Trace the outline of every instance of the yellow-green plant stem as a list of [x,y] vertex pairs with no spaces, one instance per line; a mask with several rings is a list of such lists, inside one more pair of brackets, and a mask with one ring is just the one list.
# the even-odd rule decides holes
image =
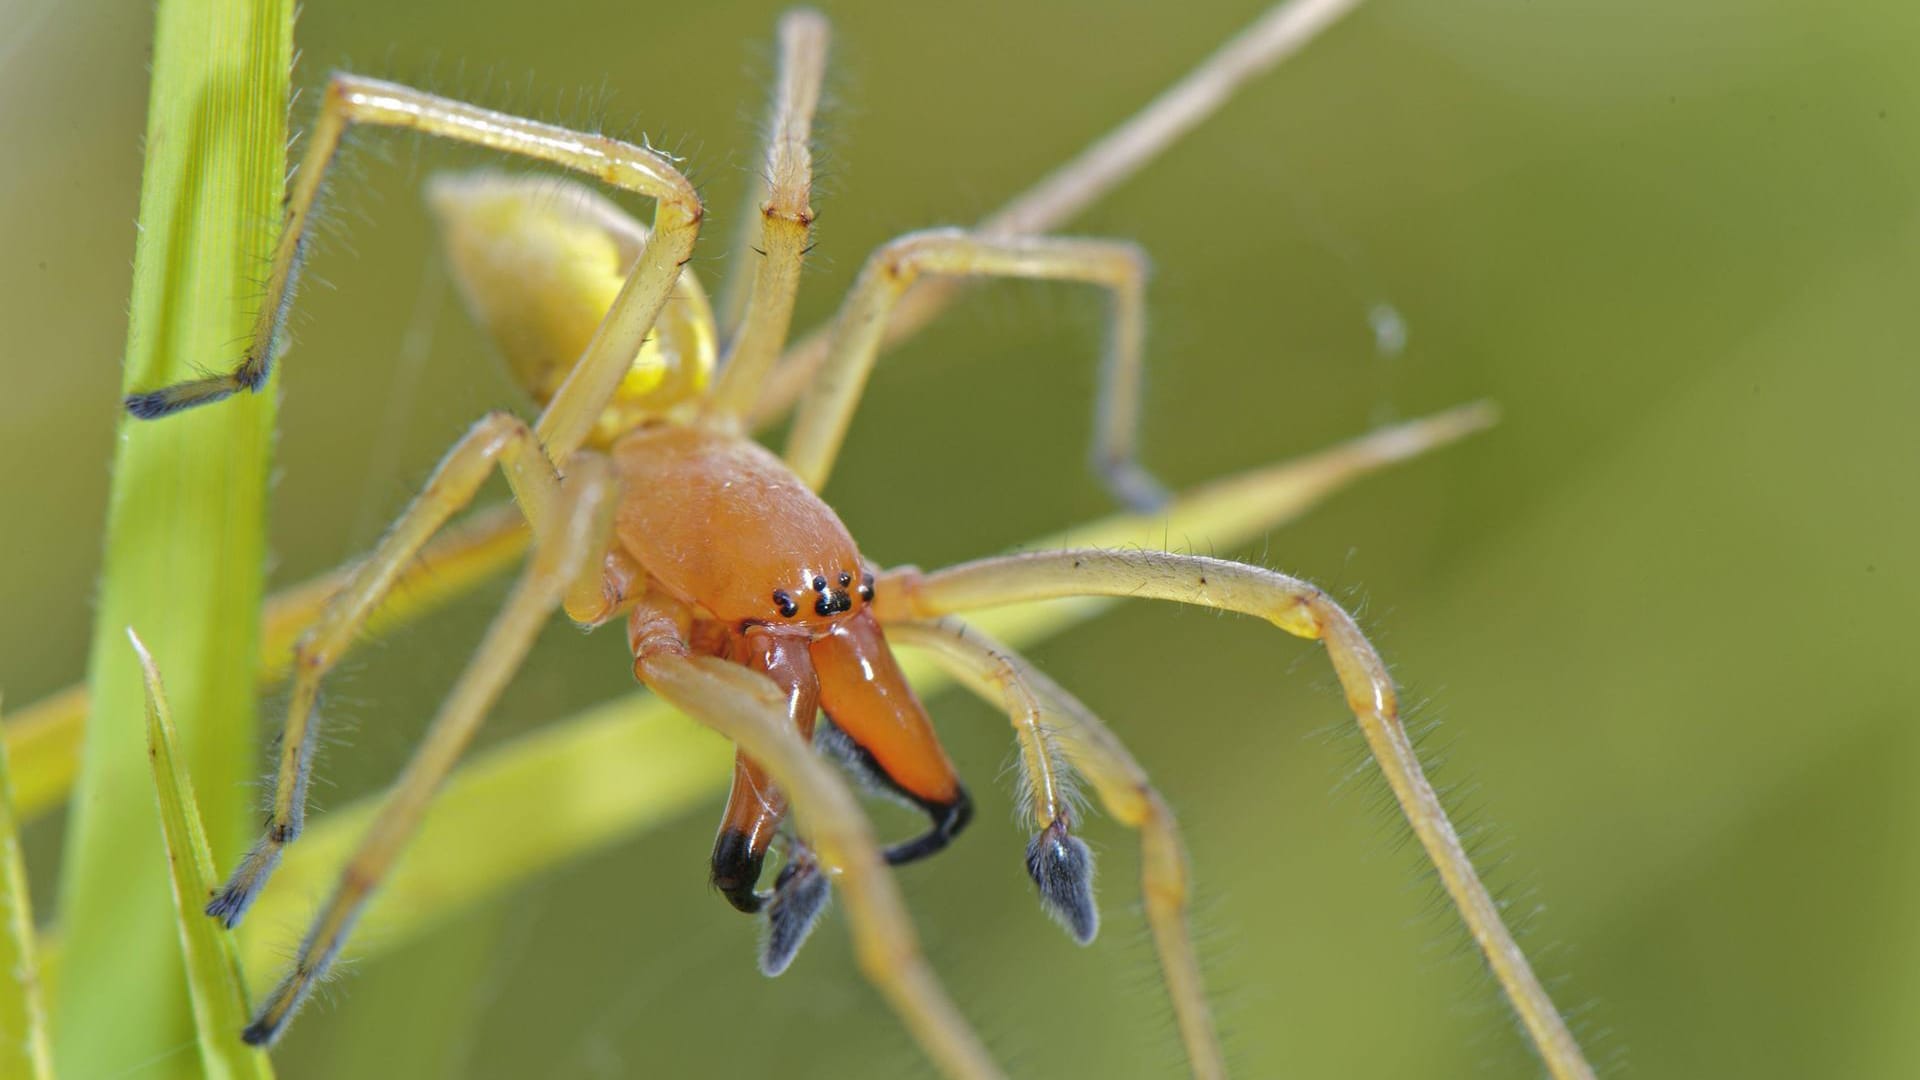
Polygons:
[[39,965],[25,869],[21,854],[5,745],[0,745],[0,1076],[49,1080],[52,1075]]
[[160,675],[136,633],[130,628],[127,634],[140,661],[146,694],[146,742],[175,905],[176,924],[185,962],[186,985],[191,999],[203,1074],[211,1080],[270,1080],[273,1074],[263,1050],[245,1044],[239,1036],[250,1016],[233,937],[216,920],[206,917],[202,908],[217,877],[194,790],[177,751],[179,742]]
[[[269,390],[156,422],[121,421],[105,536],[104,570],[89,670],[90,707],[63,867],[58,915],[66,950],[53,1002],[54,1054],[61,1076],[120,1076],[138,1064],[142,1078],[198,1075],[194,1033],[144,747],[142,679],[123,632],[138,624],[171,683],[180,726],[180,760],[204,794],[207,834],[222,849],[239,845],[253,797],[254,703],[264,549],[264,503],[274,410]],[[250,323],[257,276],[272,242],[284,172],[293,0],[161,0],[158,7],[123,390],[146,389],[231,363]]]

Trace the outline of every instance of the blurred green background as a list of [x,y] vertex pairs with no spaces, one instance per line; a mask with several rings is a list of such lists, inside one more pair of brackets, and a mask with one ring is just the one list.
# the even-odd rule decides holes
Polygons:
[[[1146,459],[1178,488],[1476,397],[1505,409],[1495,432],[1369,482],[1243,556],[1319,581],[1358,610],[1432,734],[1426,746],[1543,972],[1602,1068],[1630,1076],[1908,1076],[1920,1071],[1920,862],[1914,638],[1920,239],[1920,10],[1904,3],[1378,1],[1362,10],[1072,226],[1140,240],[1156,258]],[[1191,840],[1208,979],[1242,1076],[1530,1076],[1536,1069],[1372,778],[1319,655],[1247,621],[1142,605],[1035,650],[1046,670],[1107,716],[1157,777]],[[753,971],[754,932],[704,881],[712,815],[702,811],[475,909],[429,938],[349,969],[281,1045],[281,1075],[898,1076],[930,1073],[853,966],[837,920],[777,982]],[[0,430],[7,514],[0,677],[10,704],[35,700],[81,675],[107,483],[144,117],[148,12],[134,5],[29,1],[0,16],[0,318],[9,338]],[[994,2],[934,7],[828,1],[839,36],[803,325],[827,316],[868,250],[899,231],[977,218],[1142,103],[1260,10],[1259,3]],[[315,257],[287,371],[270,578],[291,583],[364,550],[458,431],[513,392],[437,275],[419,179],[484,158],[392,136],[361,140],[332,202],[343,236]],[[882,366],[829,494],[873,557],[934,565],[994,551],[1109,509],[1082,467],[1100,301],[1073,289],[1007,286],[983,290]],[[700,272],[716,284],[753,155],[777,4],[335,2],[304,11],[299,86],[341,65],[565,122],[605,121],[688,155],[714,212]],[[951,692],[931,704],[985,812],[953,852],[900,874],[936,967],[1002,1057],[1022,1076],[1174,1076],[1181,1061],[1138,908],[1132,838],[1106,820],[1086,830],[1103,857],[1105,932],[1081,951],[1037,911],[1008,819],[1006,722]],[[350,661],[333,685],[322,811],[389,779],[476,638],[497,588]],[[490,742],[629,688],[622,637],[554,627],[501,708]],[[53,881],[57,819],[28,837],[40,887]],[[1405,322],[1405,351],[1382,347],[1369,317],[1390,308]]]

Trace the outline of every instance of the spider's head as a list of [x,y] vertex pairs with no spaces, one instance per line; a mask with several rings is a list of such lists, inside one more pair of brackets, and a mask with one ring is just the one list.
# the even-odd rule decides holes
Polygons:
[[[645,243],[648,231],[611,201],[574,181],[544,176],[517,177],[490,171],[435,175],[427,185],[427,199],[440,224],[448,261],[470,311],[496,344],[515,379],[542,407],[552,398],[594,334]],[[710,302],[691,270],[683,270],[677,286],[593,435],[592,443],[605,446],[621,434],[698,397],[705,389],[716,364],[716,335]]]

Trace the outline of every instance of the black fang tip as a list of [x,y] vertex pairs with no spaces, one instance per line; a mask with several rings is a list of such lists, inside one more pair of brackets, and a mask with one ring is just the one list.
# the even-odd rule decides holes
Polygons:
[[1083,841],[1070,835],[1064,821],[1057,820],[1033,838],[1027,850],[1027,867],[1037,887],[1043,907],[1082,945],[1091,943],[1098,931],[1099,916],[1093,895],[1093,862],[1090,850]]
[[778,976],[786,970],[811,932],[830,895],[830,884],[827,876],[809,854],[799,853],[782,870],[777,879],[772,900],[767,904],[768,934],[762,950],[760,969],[768,977]]

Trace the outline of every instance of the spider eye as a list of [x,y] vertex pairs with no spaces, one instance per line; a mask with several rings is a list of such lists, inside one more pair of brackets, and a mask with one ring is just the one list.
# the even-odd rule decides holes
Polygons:
[[858,589],[858,594],[862,601],[871,602],[874,596],[874,577],[871,573],[862,575],[861,584]]
[[798,606],[791,596],[785,590],[775,590],[772,594],[772,598],[782,616],[790,618],[797,614]]
[[842,571],[838,577],[838,584],[843,588],[850,586],[852,579],[852,575],[848,572]]
[[827,588],[827,582],[825,578],[820,576],[815,576],[812,581],[812,588],[818,592],[825,592]]

